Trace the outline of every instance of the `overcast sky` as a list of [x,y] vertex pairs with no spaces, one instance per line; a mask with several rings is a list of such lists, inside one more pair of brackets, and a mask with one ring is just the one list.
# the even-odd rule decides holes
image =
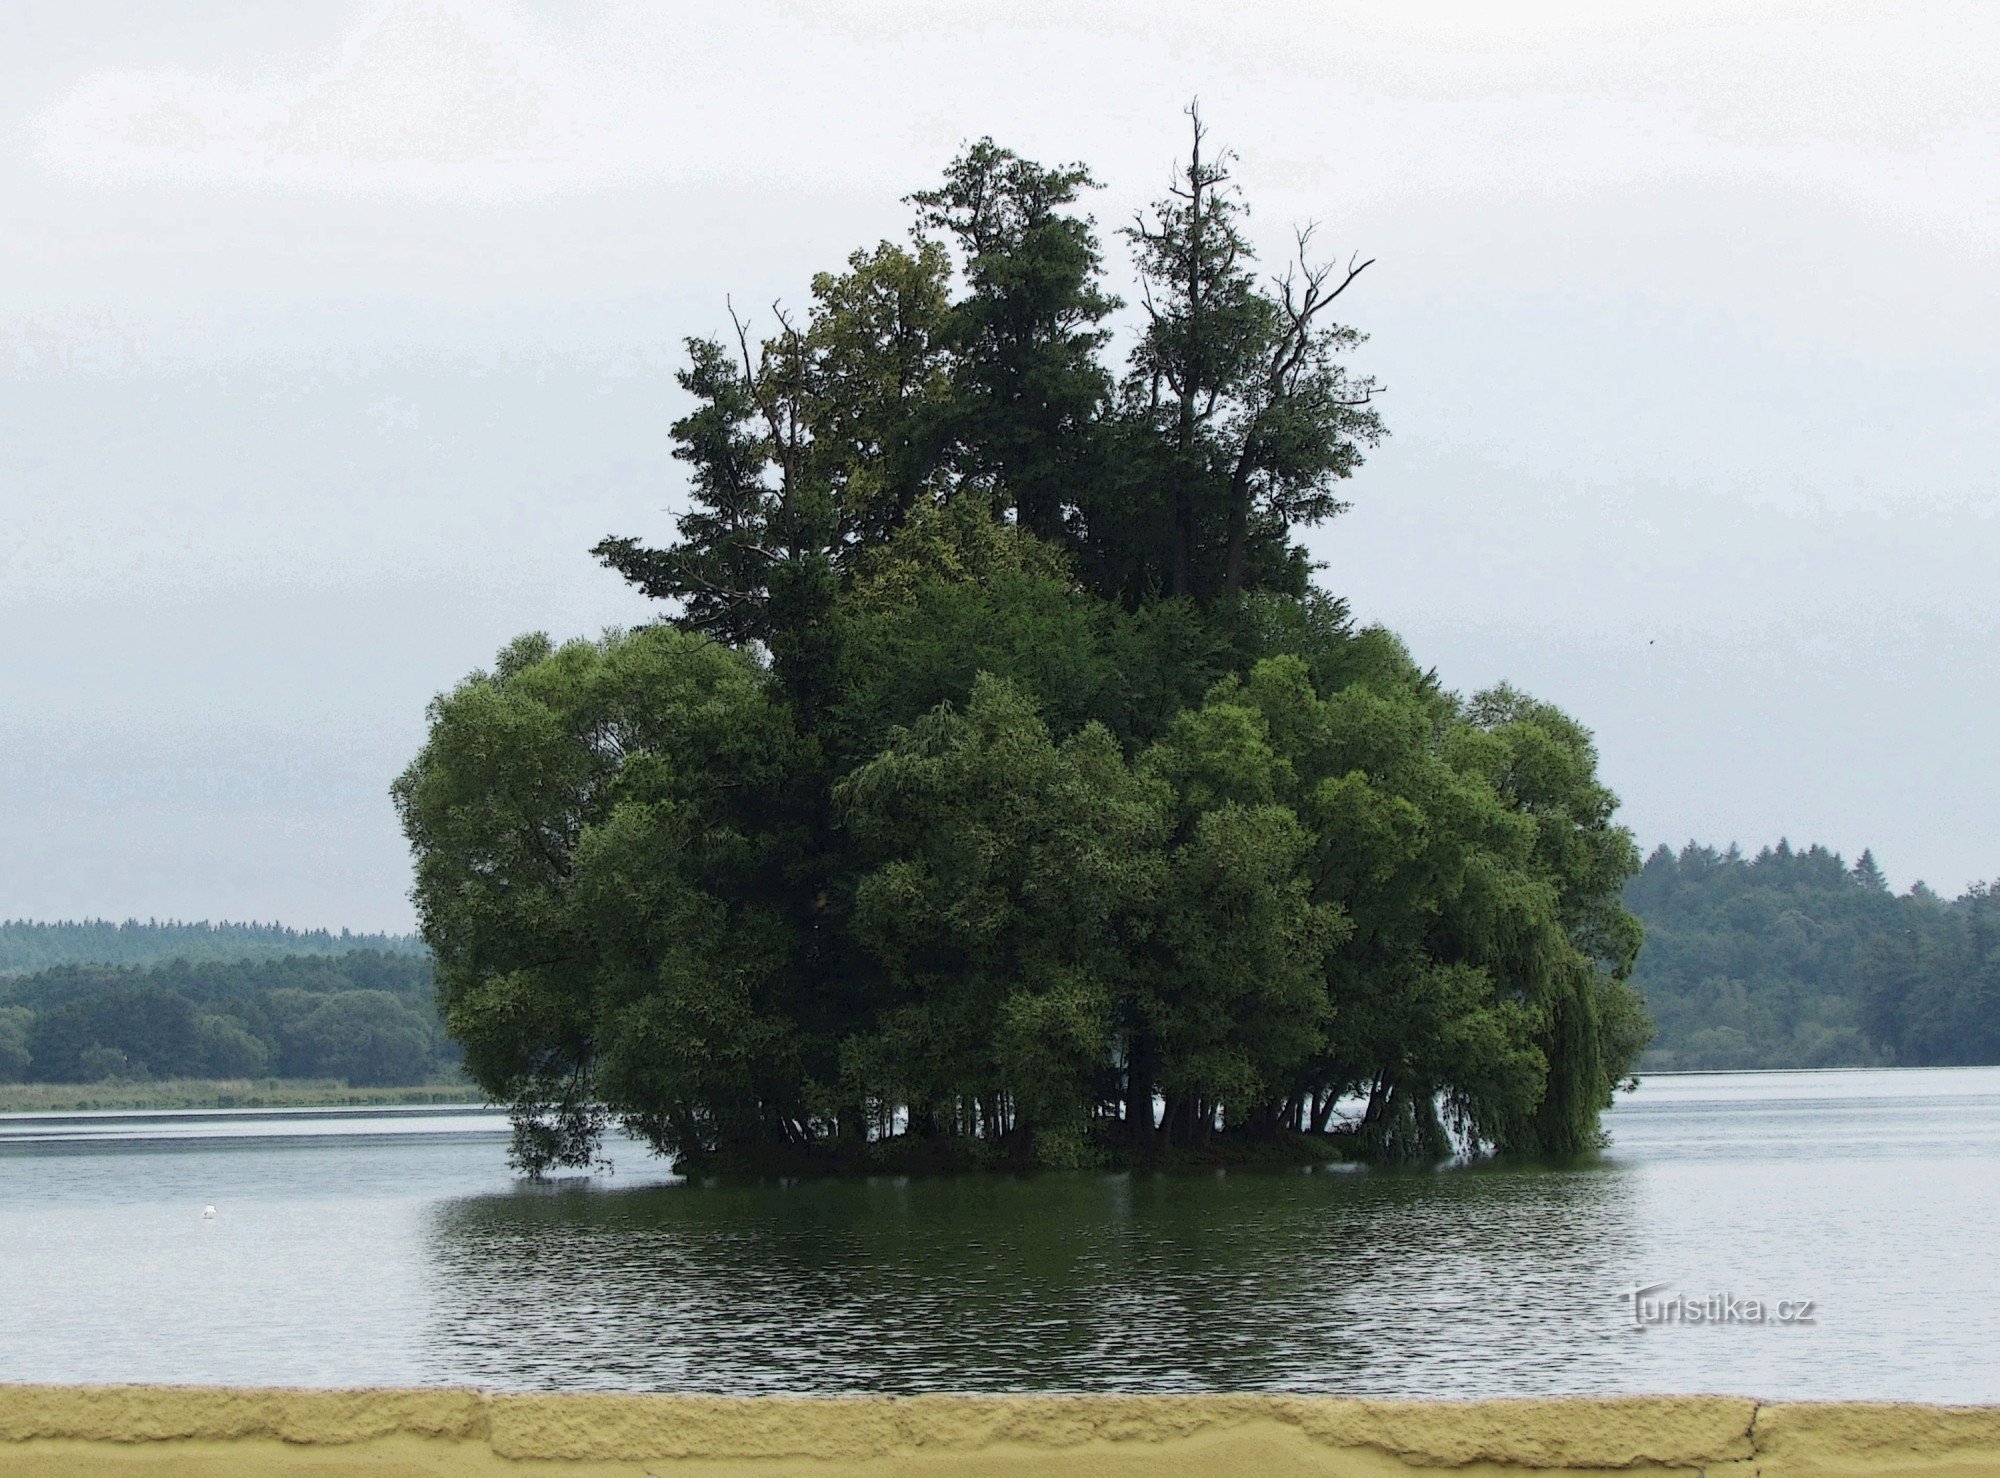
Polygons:
[[1506,677],[1585,721],[1640,843],[1820,841],[1948,893],[2000,872],[1999,726],[2000,7],[1972,4],[1437,5],[973,4],[67,4],[0,11],[0,917],[272,917],[304,926],[408,927],[408,860],[385,792],[421,740],[425,703],[523,629],[586,635],[650,612],[585,553],[606,532],[664,535],[685,483],[668,454],[676,343],[722,325],[725,302],[800,301],[809,275],[906,226],[901,196],[930,182],[961,141],[987,133],[1033,158],[1088,161],[1108,227],[1161,191],[1197,94],[1275,254],[1299,220],[1378,261],[1348,297],[1393,435],[1350,485],[1354,511],[1311,537],[1329,585],[1467,692]]

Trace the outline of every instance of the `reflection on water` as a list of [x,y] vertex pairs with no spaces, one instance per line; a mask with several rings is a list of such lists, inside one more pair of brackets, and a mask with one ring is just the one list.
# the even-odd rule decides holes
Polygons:
[[978,1389],[1403,1389],[1450,1384],[1467,1349],[1500,1353],[1531,1327],[1562,1327],[1564,1344],[1622,1338],[1600,1296],[1631,1243],[1632,1187],[1608,1173],[1409,1175],[1233,1173],[810,1183],[783,1188],[674,1187],[607,1195],[471,1199],[439,1206],[430,1223],[437,1344],[481,1383],[767,1391]]
[[[1656,1077],[1613,1113],[1613,1149],[1588,1166],[1408,1172],[1057,1175],[749,1185],[679,1183],[633,1145],[616,1147],[617,1174],[526,1187],[506,1173],[504,1120],[460,1109],[309,1115],[0,1116],[0,1380],[122,1380],[760,1391],[1277,1389],[1450,1397],[1561,1391],[1729,1390],[1764,1396],[2000,1400],[2000,1271],[1988,1257],[2000,1211],[2000,1070]],[[1814,1298],[1818,1320],[1810,1326],[1633,1327],[1628,1289],[1664,1281],[1686,1297]]]

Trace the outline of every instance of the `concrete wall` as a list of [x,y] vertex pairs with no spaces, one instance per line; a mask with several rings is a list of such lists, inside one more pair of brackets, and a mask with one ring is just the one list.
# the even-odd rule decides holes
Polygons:
[[981,1478],[1048,1473],[1167,1478],[1191,1474],[1380,1475],[1446,1469],[1466,1474],[1623,1472],[1788,1475],[2000,1475],[2000,1408],[1758,1403],[1742,1398],[1690,1397],[1454,1403],[1388,1402],[1275,1396],[767,1399],[648,1396],[516,1396],[454,1391],[278,1391],[200,1388],[0,1386],[0,1475],[310,1475],[751,1474]]

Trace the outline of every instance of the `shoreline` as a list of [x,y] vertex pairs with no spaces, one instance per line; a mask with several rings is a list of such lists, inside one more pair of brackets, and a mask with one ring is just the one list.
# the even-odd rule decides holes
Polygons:
[[1893,1403],[1770,1403],[1729,1396],[1563,1397],[1457,1403],[1275,1395],[774,1397],[492,1393],[457,1389],[295,1390],[209,1387],[0,1385],[0,1471],[36,1474],[353,1472],[456,1475],[532,1472],[875,1475],[1146,1474],[1384,1474],[1443,1469],[1498,1473],[1663,1472],[1920,1475],[2000,1472],[2000,1407],[1948,1407]]
[[[105,1112],[291,1109],[420,1105],[493,1107],[478,1088],[466,1082],[349,1087],[337,1081],[286,1079],[174,1079],[149,1082],[51,1083],[39,1082],[0,1082],[0,1115]],[[1639,1079],[1860,1074],[1864,1073],[1931,1074],[1980,1070],[2000,1064],[1956,1064],[1952,1065],[1653,1069],[1635,1073]],[[1263,1157],[1273,1161],[1291,1159],[1283,1151]],[[1203,1161],[1203,1152],[1185,1152],[1193,1163]],[[1225,1154],[1219,1158],[1232,1164],[1235,1158]]]

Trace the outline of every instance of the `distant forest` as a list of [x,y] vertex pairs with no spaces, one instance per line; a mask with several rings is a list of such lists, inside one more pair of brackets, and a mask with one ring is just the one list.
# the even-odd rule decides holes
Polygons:
[[1691,843],[1677,854],[1661,846],[1626,887],[1626,903],[1644,922],[1646,935],[1633,979],[1655,1020],[1656,1034],[1640,1069],[1665,1070],[2000,1063],[2000,889],[1982,884],[1949,901],[1920,883],[1902,896],[1892,893],[1870,851],[1851,865],[1821,845],[1795,850],[1784,841],[1751,857]]
[[[0,980],[0,1081],[84,1082],[177,1079],[339,1079],[354,1087],[433,1082],[458,1076],[459,1053],[437,1020],[430,958],[405,948],[396,952],[374,949],[232,960],[176,959],[154,964],[68,964]],[[110,929],[104,935],[143,957],[146,926]],[[152,942],[171,948],[170,936]]]
[[[1894,895],[1869,851],[1851,865],[1822,845],[1795,849],[1783,841],[1754,855],[1690,843],[1679,852],[1658,847],[1626,888],[1626,903],[1645,925],[1645,940],[1634,977],[1658,1028],[1641,1071],[2000,1063],[2000,888],[1983,884],[1950,901],[1921,884]],[[293,930],[275,924],[0,922],[0,1081],[70,1082],[188,1077],[341,1079],[357,1087],[456,1078],[460,1056],[438,1019],[430,959],[414,936]]]
[[325,930],[302,931],[271,923],[88,920],[52,922],[0,921],[0,977],[26,974],[68,964],[148,965],[176,959],[190,962],[276,960],[294,956],[323,956],[365,951],[405,955],[425,955],[423,943],[413,935],[335,933]]

